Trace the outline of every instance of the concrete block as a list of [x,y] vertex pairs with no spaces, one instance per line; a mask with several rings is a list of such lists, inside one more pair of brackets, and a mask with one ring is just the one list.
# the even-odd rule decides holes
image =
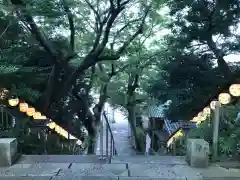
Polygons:
[[14,162],[15,161],[16,161],[17,156],[17,152],[18,146],[17,139],[15,138],[0,138],[0,166],[11,166]]
[[188,139],[187,144],[187,151],[186,160],[188,164],[192,167],[202,168],[206,168],[208,167],[209,157],[208,158],[209,152],[209,143],[207,142],[203,139]]

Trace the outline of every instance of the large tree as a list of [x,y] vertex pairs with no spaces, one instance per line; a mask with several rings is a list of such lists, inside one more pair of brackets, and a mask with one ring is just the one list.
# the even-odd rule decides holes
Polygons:
[[172,100],[172,105],[168,113],[170,119],[190,119],[221,92],[229,86],[236,78],[238,74],[236,70],[237,64],[229,65],[224,59],[227,55],[239,52],[239,41],[232,41],[240,36],[233,29],[239,25],[239,1],[215,1],[201,0],[197,1],[187,0],[181,1],[168,1],[169,9],[172,16],[172,20],[170,24],[171,33],[165,38],[166,50],[164,53],[164,60],[159,68],[159,78],[152,80],[151,86],[149,92],[156,97],[162,102],[168,99]]
[[[144,33],[153,20],[155,24],[159,19],[156,10],[162,2],[158,2],[131,0],[117,0],[91,1],[87,0],[79,1],[46,1],[48,0],[36,1],[32,0],[26,1],[13,1],[4,1],[4,13],[8,12],[7,17],[11,17],[23,30],[17,33],[22,35],[21,41],[25,46],[20,53],[21,55],[25,52],[25,57],[24,68],[29,66],[30,71],[37,65],[36,75],[30,73],[25,75],[35,78],[35,77],[41,75],[40,86],[34,86],[41,95],[35,105],[53,119],[66,125],[71,129],[77,127],[65,121],[71,119],[81,119],[88,130],[93,139],[95,138],[97,127],[102,109],[107,97],[107,87],[114,75],[121,71],[122,65],[122,59],[119,58],[126,55],[128,46],[133,42],[135,38]],[[99,103],[95,106],[93,114],[89,109],[91,102],[89,94],[98,80],[102,81],[99,88],[93,88],[100,92]],[[105,74],[106,80],[100,78],[99,74]],[[44,68],[44,73],[40,72],[40,66]],[[8,29],[8,27],[1,32],[5,33]],[[89,152],[93,152],[94,148],[90,148]],[[12,45],[7,48],[11,51]],[[19,45],[18,48],[24,47],[23,45]],[[115,61],[116,63],[110,62]]]
[[181,37],[186,42],[181,41],[179,45],[183,46],[187,49],[189,48],[193,48],[200,53],[209,53],[213,54],[215,59],[217,59],[218,66],[221,70],[222,74],[229,79],[231,78],[231,70],[224,59],[226,55],[233,53],[239,50],[239,45],[238,41],[234,42],[231,40],[240,37],[233,29],[238,27],[239,23],[240,11],[240,2],[236,0],[225,1],[213,0],[201,0],[197,1],[193,0],[180,0],[178,1],[169,1],[168,4],[170,8],[170,14],[174,17],[171,25],[172,31],[178,38]]

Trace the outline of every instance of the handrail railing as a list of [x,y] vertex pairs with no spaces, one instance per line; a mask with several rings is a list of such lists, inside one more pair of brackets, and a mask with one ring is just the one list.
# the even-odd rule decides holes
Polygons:
[[[115,142],[113,133],[105,111],[102,112],[102,117],[100,133],[100,154],[103,158],[103,156],[107,156],[108,159],[109,157],[109,161],[110,161],[113,155],[117,155],[116,145]],[[103,123],[105,121],[105,127],[104,129]],[[105,144],[103,139],[104,138],[105,135]],[[105,149],[105,153],[104,151]]]

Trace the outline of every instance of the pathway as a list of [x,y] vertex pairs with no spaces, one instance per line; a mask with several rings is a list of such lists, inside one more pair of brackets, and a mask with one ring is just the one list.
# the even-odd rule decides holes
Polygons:
[[192,168],[188,166],[183,157],[161,156],[143,156],[139,155],[131,156],[117,156],[113,157],[110,164],[104,160],[99,161],[96,156],[85,156],[77,155],[73,156],[69,155],[29,155],[21,157],[19,162],[10,167],[0,167],[0,180],[231,180],[240,180],[240,170],[238,169],[228,168],[228,169],[220,167],[216,164],[212,164],[209,168]]
[[[133,149],[129,139],[129,132],[128,121],[122,118],[123,119],[117,118],[115,118],[115,123],[111,123],[113,122],[110,120],[109,121],[113,134],[116,148],[117,150],[118,155],[131,155],[136,154],[134,149]],[[105,128],[106,130],[106,124],[104,124],[103,141],[103,151],[104,155],[106,151],[106,133]],[[97,147],[97,151],[96,153],[97,155],[101,155],[101,153],[100,149],[101,149],[100,137],[99,135]],[[109,139],[109,145],[110,143],[110,137]]]
[[129,135],[129,130],[128,121],[126,120],[115,120],[117,121],[110,126],[112,126],[112,130],[114,135],[114,138],[118,155],[131,155],[136,154],[136,153],[132,146],[130,142]]

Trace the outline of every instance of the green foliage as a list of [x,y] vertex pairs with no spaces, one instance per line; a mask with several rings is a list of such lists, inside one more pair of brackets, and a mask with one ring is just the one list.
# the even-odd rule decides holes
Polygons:
[[[173,103],[167,113],[169,119],[191,119],[213,98],[220,89],[225,88],[225,84],[230,80],[225,77],[228,68],[232,69],[232,74],[236,73],[237,64],[233,64],[230,68],[224,61],[225,56],[240,50],[237,50],[238,42],[229,40],[238,38],[238,34],[231,30],[239,22],[240,10],[239,2],[235,1],[229,1],[224,3],[215,1],[202,0],[198,1],[190,0],[179,1],[171,0],[167,2],[172,18],[169,27],[171,31],[165,38],[165,42],[167,47],[165,51],[161,54],[159,59],[163,59],[160,64],[158,78],[148,81],[150,85],[148,89],[149,94],[156,98],[161,102],[171,99]],[[218,67],[214,66],[217,60]]]
[[[237,112],[238,112],[238,106],[234,106],[228,105],[229,106],[222,107],[222,117],[220,122],[219,135],[219,156],[222,157],[232,157],[239,156],[240,152],[240,135],[239,124],[235,121]],[[212,146],[213,126],[211,117],[198,126],[198,128],[192,129],[188,134],[188,138],[193,138],[202,139],[206,140],[209,144],[211,150]],[[186,142],[180,144],[180,140],[178,140],[177,143],[177,153],[179,154],[183,154],[186,150]],[[187,139],[183,139],[184,141]],[[211,157],[211,153],[210,151],[210,155]]]
[[211,118],[206,119],[208,120],[202,122],[197,128],[191,130],[188,135],[189,138],[203,139],[210,143],[211,145],[212,143],[212,139],[213,131],[212,122]]

